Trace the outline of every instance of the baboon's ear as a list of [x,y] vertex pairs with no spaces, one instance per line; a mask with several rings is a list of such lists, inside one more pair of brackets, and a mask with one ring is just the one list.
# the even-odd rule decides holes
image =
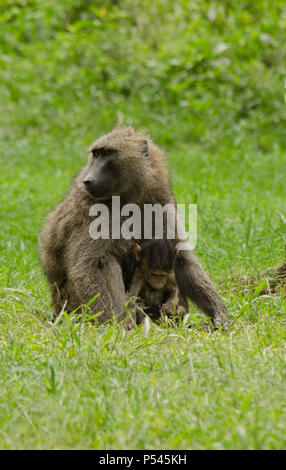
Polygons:
[[144,158],[149,158],[149,153],[148,144],[147,140],[143,140],[142,143],[142,154]]
[[136,261],[140,261],[141,257],[142,249],[140,245],[139,244],[135,244],[134,249],[134,253],[136,260]]

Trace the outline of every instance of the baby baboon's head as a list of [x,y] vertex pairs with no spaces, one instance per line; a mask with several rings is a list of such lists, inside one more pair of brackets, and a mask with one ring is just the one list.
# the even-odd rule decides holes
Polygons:
[[134,247],[135,258],[140,265],[146,282],[155,289],[162,289],[165,285],[171,273],[173,272],[175,259],[178,250],[177,246],[173,247],[169,241],[165,239],[153,239],[142,242],[141,246],[137,244]]

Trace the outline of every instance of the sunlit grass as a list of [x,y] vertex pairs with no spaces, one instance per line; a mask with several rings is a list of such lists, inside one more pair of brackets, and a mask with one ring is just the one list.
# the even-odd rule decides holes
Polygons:
[[[262,0],[241,5],[233,0],[226,2],[202,0],[171,2],[156,0],[147,9],[144,1],[106,1],[101,9],[94,6],[94,2],[8,2],[0,11],[2,49],[0,55],[0,157],[1,161],[0,182],[0,449],[285,449],[286,441],[286,324],[286,287],[270,292],[271,272],[266,269],[281,265],[285,258],[286,213],[285,158],[285,2]],[[68,191],[72,178],[86,160],[88,145],[98,136],[114,127],[122,115],[124,125],[132,125],[149,133],[167,153],[173,189],[179,203],[198,204],[198,240],[196,252],[227,305],[232,320],[229,333],[200,328],[208,319],[191,303],[189,323],[177,325],[168,322],[141,327],[128,333],[115,323],[99,325],[89,320],[85,312],[80,316],[62,315],[54,320],[48,285],[40,265],[37,240],[46,215]]]
[[[253,449],[285,447],[285,315],[286,303],[285,294],[273,296],[259,296],[265,284],[259,276],[265,267],[278,264],[283,260],[284,223],[280,215],[284,209],[279,171],[271,176],[277,190],[265,192],[255,166],[256,153],[252,151],[253,163],[238,176],[235,170],[238,160],[234,151],[229,151],[232,159],[224,164],[224,152],[218,151],[215,157],[205,151],[204,164],[200,164],[199,150],[170,148],[170,164],[176,194],[180,202],[197,202],[199,209],[198,253],[204,265],[220,288],[231,315],[232,327],[230,333],[203,331],[199,328],[207,319],[190,304],[190,325],[151,325],[150,331],[141,328],[129,334],[116,324],[100,326],[64,315],[57,322],[53,321],[48,286],[38,261],[37,236],[45,215],[67,190],[71,177],[84,161],[86,155],[78,142],[67,155],[66,145],[55,144],[52,138],[46,142],[44,155],[39,158],[40,142],[30,138],[14,147],[2,145],[6,156],[0,178],[2,184],[1,269],[1,306],[0,329],[1,362],[0,415],[0,447],[5,448],[134,448]],[[274,152],[270,158],[259,160],[260,175],[270,173],[273,162],[282,169],[282,155]],[[246,281],[256,276],[259,281],[256,286]],[[210,157],[216,160],[214,165],[209,162]]]

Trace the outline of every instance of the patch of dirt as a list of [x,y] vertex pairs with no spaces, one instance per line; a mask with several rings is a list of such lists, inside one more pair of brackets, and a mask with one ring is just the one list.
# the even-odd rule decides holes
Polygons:
[[[286,293],[286,261],[283,265],[278,268],[270,268],[254,277],[249,277],[245,276],[241,277],[233,277],[227,280],[228,288],[229,289],[234,292],[249,292],[256,289],[264,280],[266,280],[266,284],[259,293],[258,296],[267,295],[281,295],[281,291]],[[219,287],[223,291],[226,287],[226,281],[224,280]]]

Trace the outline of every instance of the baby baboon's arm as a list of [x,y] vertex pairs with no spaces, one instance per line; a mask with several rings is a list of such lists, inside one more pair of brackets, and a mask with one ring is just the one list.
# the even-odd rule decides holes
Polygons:
[[130,288],[129,292],[130,296],[138,297],[141,290],[145,282],[145,280],[143,276],[143,274],[140,268],[138,268],[140,267],[136,268],[133,278]]
[[167,300],[162,306],[162,308],[165,314],[173,316],[174,315],[179,315],[185,313],[185,311],[184,307],[180,306],[179,303],[179,291],[174,278],[170,280],[166,287],[167,290],[169,295]]

